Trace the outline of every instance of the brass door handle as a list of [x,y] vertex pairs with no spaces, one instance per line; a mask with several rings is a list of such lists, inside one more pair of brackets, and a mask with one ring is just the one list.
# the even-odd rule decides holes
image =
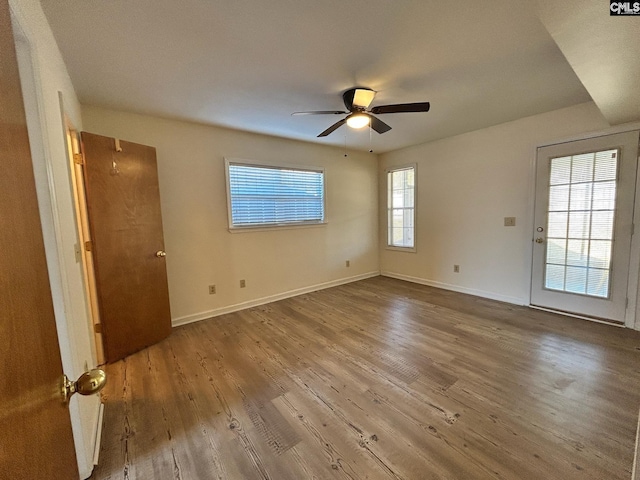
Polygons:
[[68,379],[67,375],[63,375],[62,381],[61,392],[64,403],[67,403],[71,397],[76,393],[83,395],[91,395],[100,391],[106,383],[106,373],[101,369],[94,369],[84,373],[74,382]]
[[161,258],[166,257],[166,252],[162,250],[159,250],[155,253],[156,257]]
[[537,243],[541,243],[540,244],[544,242],[544,239],[541,237],[539,237],[535,239],[536,244]]

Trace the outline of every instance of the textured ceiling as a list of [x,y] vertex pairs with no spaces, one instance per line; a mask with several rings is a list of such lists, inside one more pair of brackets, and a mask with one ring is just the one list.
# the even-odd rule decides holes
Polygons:
[[[108,0],[41,0],[81,103],[187,120],[320,143],[342,145],[357,148],[384,152],[591,100],[591,98],[529,2],[509,0],[462,0],[455,2],[416,0],[325,0],[316,2],[296,0]],[[319,139],[315,136],[341,117],[331,116],[290,116],[295,111],[344,109],[340,93],[353,86],[369,87],[379,92],[371,105],[431,101],[431,112],[380,115],[394,129],[382,135],[342,127],[328,137]]]

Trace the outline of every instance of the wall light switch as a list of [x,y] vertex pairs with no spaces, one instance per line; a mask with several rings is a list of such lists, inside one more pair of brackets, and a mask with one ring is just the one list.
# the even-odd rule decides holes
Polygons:
[[504,217],[504,226],[516,226],[516,217]]

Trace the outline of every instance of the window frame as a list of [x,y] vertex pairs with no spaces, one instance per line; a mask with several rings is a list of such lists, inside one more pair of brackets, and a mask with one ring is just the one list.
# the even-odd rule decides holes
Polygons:
[[[226,189],[228,230],[233,233],[261,230],[279,230],[305,228],[322,226],[327,224],[326,191],[326,173],[324,167],[295,165],[279,162],[260,160],[252,160],[228,157],[224,157],[225,183]],[[321,173],[322,177],[322,193],[323,217],[321,221],[308,221],[277,223],[246,225],[233,225],[229,165],[240,165],[250,167],[302,171],[307,171]]]
[[[387,250],[403,252],[416,253],[417,249],[416,218],[417,220],[418,190],[418,174],[417,163],[412,163],[400,165],[392,166],[385,169],[385,181],[386,187],[385,191],[386,205],[386,229],[385,234],[386,238],[385,242]],[[413,169],[414,175],[414,195],[413,218],[413,246],[411,247],[394,245],[390,244],[390,228],[392,224],[391,216],[393,208],[390,202],[390,173],[409,169]]]

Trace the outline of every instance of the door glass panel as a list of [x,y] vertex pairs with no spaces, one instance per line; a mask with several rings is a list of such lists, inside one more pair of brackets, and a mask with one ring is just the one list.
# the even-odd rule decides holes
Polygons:
[[565,210],[565,212],[550,212],[548,216],[548,227],[547,229],[549,238],[558,238],[567,239],[567,226],[568,214]]
[[555,290],[603,298],[608,298],[610,291],[609,283],[612,253],[618,164],[618,149],[612,149],[564,157],[552,158],[550,162],[549,206],[547,214],[547,245],[545,269],[545,289]]
[[570,185],[556,185],[550,187],[549,202],[549,211],[567,211],[568,209],[569,201]]
[[609,270],[599,269],[589,269],[588,274],[587,294],[592,296],[601,297],[606,297],[609,286]]
[[565,286],[565,291],[573,293],[580,293],[584,294],[586,292],[587,274],[587,269],[585,268],[568,266],[566,269]]
[[559,290],[564,290],[565,278],[565,266],[563,265],[548,264],[546,271],[546,287],[550,289]]
[[589,242],[586,240],[568,239],[567,253],[566,264],[568,265],[586,267],[588,266],[589,248]]
[[588,238],[589,232],[590,212],[571,212],[569,215],[569,230],[568,232],[569,238],[580,239]]

